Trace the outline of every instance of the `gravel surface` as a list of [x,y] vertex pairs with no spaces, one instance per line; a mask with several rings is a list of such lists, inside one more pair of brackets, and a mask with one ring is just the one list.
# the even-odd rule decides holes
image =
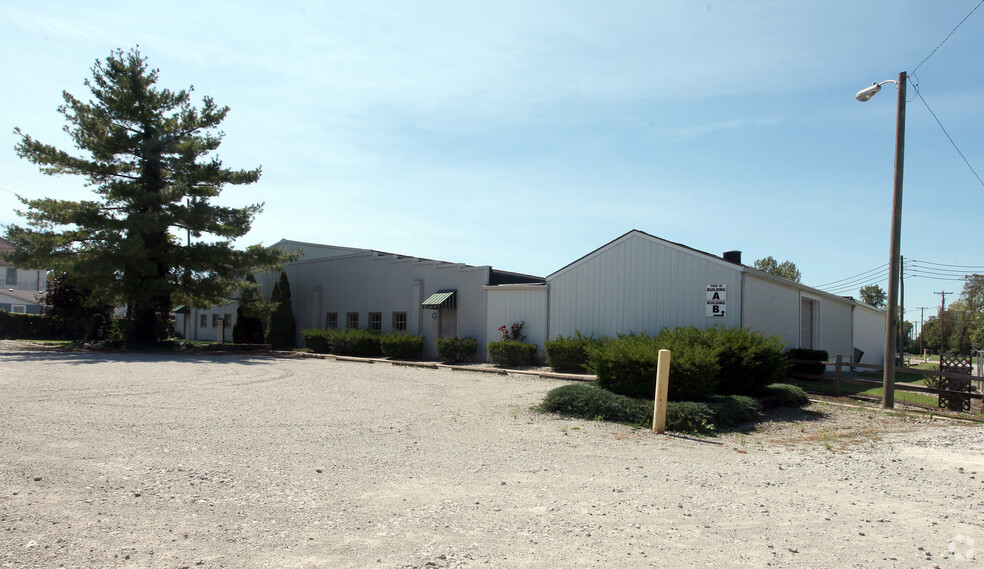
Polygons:
[[45,352],[4,341],[0,351],[0,567],[252,568],[667,567],[974,567],[974,539],[984,544],[984,431],[974,425],[911,418],[820,403],[778,416],[753,432],[705,439],[660,435],[623,426],[542,415],[530,410],[560,380],[302,358]]

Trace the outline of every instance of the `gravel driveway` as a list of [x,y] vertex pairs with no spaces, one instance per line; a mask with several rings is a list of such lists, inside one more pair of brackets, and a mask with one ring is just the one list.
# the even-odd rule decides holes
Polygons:
[[598,567],[971,567],[975,538],[984,546],[984,432],[975,426],[913,419],[822,404],[777,418],[755,432],[704,439],[657,435],[623,426],[542,415],[530,410],[558,380],[298,358],[38,352],[4,341],[0,347],[0,567],[255,568]]

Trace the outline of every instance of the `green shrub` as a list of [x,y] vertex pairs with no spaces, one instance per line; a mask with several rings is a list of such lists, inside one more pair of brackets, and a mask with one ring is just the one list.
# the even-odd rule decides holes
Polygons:
[[821,362],[828,361],[829,353],[824,350],[817,350],[801,348],[795,348],[787,351],[786,354],[791,366],[789,370],[791,373],[811,375],[822,375],[827,367],[821,363],[791,363],[795,360],[805,360]]
[[377,331],[353,329],[329,329],[325,330],[302,330],[302,335],[308,348],[317,353],[329,353],[339,355],[366,357],[374,357],[382,355],[380,343],[380,335]]
[[591,352],[589,365],[597,375],[599,387],[627,396],[652,399],[655,393],[655,380],[659,349],[671,349],[670,379],[668,389],[668,399],[674,401],[706,399],[714,394],[719,368],[715,351],[701,342],[694,342],[692,337],[697,330],[683,329],[683,333],[665,330],[655,337],[644,335],[622,335],[603,344]]
[[468,337],[462,339],[456,336],[449,338],[441,338],[436,340],[436,346],[439,359],[445,363],[450,363],[459,362],[471,357],[478,351],[478,343],[476,339]]
[[766,391],[767,396],[774,399],[777,405],[781,407],[804,407],[810,403],[808,395],[802,388],[794,385],[782,383],[778,383],[767,386]]
[[723,328],[715,327],[707,330],[705,337],[718,354],[720,369],[717,392],[721,394],[760,395],[767,385],[780,381],[785,378],[788,366],[788,360],[784,353],[784,344],[778,336],[766,336],[758,332],[736,328]]
[[586,372],[591,351],[603,344],[604,340],[594,338],[594,336],[584,336],[578,331],[575,336],[569,337],[560,336],[553,340],[545,342],[544,347],[549,365],[556,371],[567,372]]
[[504,367],[527,366],[534,365],[536,359],[537,345],[514,340],[501,340],[503,341],[490,342],[487,346],[489,357],[493,364]]
[[714,415],[706,403],[686,401],[679,402],[668,402],[667,407],[667,429],[671,431],[704,436],[709,436],[715,434]]
[[713,416],[713,422],[718,430],[729,429],[744,424],[758,421],[762,416],[762,404],[756,399],[742,395],[730,395],[726,396],[717,396],[708,401],[707,404]]
[[[601,420],[643,427],[652,427],[653,401],[633,398],[613,393],[591,384],[581,383],[562,386],[549,391],[538,409],[543,412],[553,412],[564,416],[590,420]],[[667,403],[667,429],[671,431],[704,436],[761,419],[761,404],[755,399],[745,396],[717,396],[707,402],[675,401]]]
[[539,407],[541,411],[558,413],[564,416],[593,420],[602,420],[640,426],[651,425],[653,409],[653,402],[622,396],[589,384],[570,384],[553,389],[548,393]]
[[415,359],[420,357],[423,352],[425,341],[424,336],[411,334],[404,332],[391,332],[386,334],[381,335],[379,339],[382,352],[388,357],[396,359]]
[[316,353],[324,353],[322,354],[332,353],[331,348],[330,333],[333,330],[319,329],[306,329],[301,331],[306,347]]
[[83,338],[85,331],[85,323],[80,321],[42,315],[18,314],[0,310],[0,337],[8,339],[77,340]]

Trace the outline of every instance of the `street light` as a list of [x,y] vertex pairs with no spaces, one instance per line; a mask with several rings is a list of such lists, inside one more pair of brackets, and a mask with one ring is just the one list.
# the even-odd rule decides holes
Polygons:
[[904,71],[899,74],[898,80],[886,80],[859,91],[856,95],[856,99],[862,102],[867,101],[881,90],[881,86],[886,83],[895,83],[898,89],[894,183],[890,249],[891,253],[889,265],[888,302],[886,321],[886,333],[884,351],[883,394],[882,408],[894,408],[894,395],[896,356],[898,296],[898,286],[900,275],[900,245],[905,123],[906,91],[906,78],[908,74]]

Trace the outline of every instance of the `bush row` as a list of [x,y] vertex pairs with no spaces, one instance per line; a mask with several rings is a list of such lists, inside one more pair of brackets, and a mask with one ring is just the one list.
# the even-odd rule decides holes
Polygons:
[[[640,427],[652,427],[653,402],[613,393],[591,384],[572,384],[559,387],[549,392],[540,406],[540,411],[556,413],[565,416],[590,420],[601,420],[622,423]],[[680,401],[667,403],[667,428],[672,431],[692,434],[707,435],[758,420],[762,412],[762,404],[758,399],[737,395],[714,397],[705,402]],[[806,393],[797,387],[786,384],[773,384],[764,393],[782,392],[788,396],[779,399],[786,406],[803,406],[809,402]]]
[[392,332],[384,334],[374,331],[362,329],[311,329],[302,331],[306,346],[316,353],[326,353],[351,356],[372,357],[383,355],[396,359],[414,359],[422,356],[424,345],[424,337],[403,332]]
[[716,395],[760,395],[766,385],[780,381],[785,375],[789,363],[780,338],[744,329],[716,327],[701,329],[694,327],[679,327],[674,329],[665,329],[655,336],[645,334],[621,335],[613,339],[597,339],[584,337],[560,338],[546,343],[546,350],[552,365],[555,361],[566,370],[587,369],[597,375],[600,386],[613,392],[634,397],[653,398],[659,349],[671,350],[669,400],[704,400]]
[[578,331],[575,336],[568,337],[560,336],[553,340],[545,342],[544,347],[549,365],[556,371],[580,373],[587,371],[590,352],[598,348],[606,342],[606,338],[598,339],[593,336],[584,336]]
[[819,350],[800,348],[795,348],[787,351],[787,355],[791,365],[790,371],[793,373],[811,375],[822,375],[827,367],[821,363],[792,363],[795,360],[805,360],[819,362],[828,361],[828,352],[824,350]]
[[80,340],[85,334],[86,324],[77,321],[42,315],[35,315],[11,313],[6,311],[0,311],[0,337],[7,339]]

